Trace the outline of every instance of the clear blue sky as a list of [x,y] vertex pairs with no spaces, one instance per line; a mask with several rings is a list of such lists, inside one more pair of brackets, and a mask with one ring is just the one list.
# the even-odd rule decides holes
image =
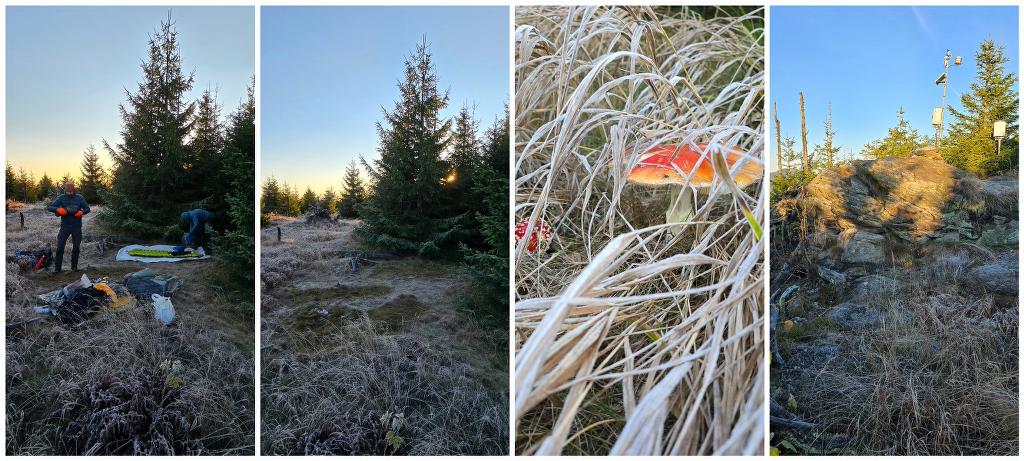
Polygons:
[[447,117],[456,115],[464,103],[477,104],[475,113],[483,131],[492,125],[496,116],[504,116],[504,105],[509,99],[510,8],[501,7],[262,7],[261,12],[261,85],[260,170],[261,182],[270,176],[297,187],[300,193],[310,186],[319,195],[329,186],[340,192],[345,167],[360,154],[369,161],[379,157],[376,122],[383,120],[382,108],[392,112],[400,96],[397,84],[404,76],[404,62],[426,35],[440,90],[450,89],[449,107],[441,113]]
[[184,71],[195,71],[193,90],[185,96],[195,100],[209,85],[219,89],[218,101],[223,104],[222,117],[232,113],[246,97],[246,88],[255,72],[255,7],[21,7],[7,6],[6,13],[6,158],[16,169],[23,167],[38,179],[44,172],[58,178],[67,171],[77,178],[84,152],[92,143],[105,166],[111,163],[101,144],[104,138],[112,145],[119,143],[122,126],[118,104],[126,102],[125,88],[135,93],[143,77],[141,63],[148,58],[148,39],[167,17],[168,9],[172,10]]
[[[911,126],[920,134],[934,136],[935,131],[931,123],[932,109],[942,106],[942,86],[933,82],[944,72],[943,61],[947,49],[952,50],[946,104],[960,110],[960,94],[969,92],[977,72],[974,55],[987,37],[1005,46],[1004,56],[1010,59],[1004,69],[1019,76],[1018,7],[771,7],[769,23],[770,97],[773,104],[777,102],[782,135],[795,137],[798,150],[800,145],[799,92],[804,94],[809,151],[824,140],[824,123],[831,100],[836,141],[844,153],[858,153],[865,144],[884,137],[898,122],[897,112],[901,105]],[[775,130],[769,106],[772,169],[775,169]],[[952,62],[958,55],[963,57],[963,64],[956,68]],[[947,109],[945,120],[947,129],[952,118]]]

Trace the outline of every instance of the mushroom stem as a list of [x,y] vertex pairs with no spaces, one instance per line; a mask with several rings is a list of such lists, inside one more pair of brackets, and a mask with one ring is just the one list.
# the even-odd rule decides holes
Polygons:
[[[694,199],[693,188],[674,185],[670,191],[670,205],[666,215],[666,223],[679,223],[691,221],[695,214],[694,211],[695,204]],[[678,233],[681,227],[671,227],[669,231],[673,236]]]

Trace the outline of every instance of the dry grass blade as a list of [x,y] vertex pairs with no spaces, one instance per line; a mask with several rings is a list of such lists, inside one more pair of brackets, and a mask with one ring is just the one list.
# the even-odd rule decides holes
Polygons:
[[516,219],[543,220],[556,231],[549,253],[533,254],[522,244],[515,251],[516,291],[516,454],[643,454],[648,455],[761,454],[763,443],[764,316],[762,247],[758,234],[767,204],[760,184],[742,191],[720,182],[699,199],[695,218],[673,236],[663,222],[670,191],[642,189],[626,183],[624,174],[640,160],[637,154],[660,143],[706,142],[722,150],[738,147],[749,153],[741,161],[763,164],[763,48],[758,27],[761,9],[737,18],[703,19],[688,9],[530,6],[516,9]]

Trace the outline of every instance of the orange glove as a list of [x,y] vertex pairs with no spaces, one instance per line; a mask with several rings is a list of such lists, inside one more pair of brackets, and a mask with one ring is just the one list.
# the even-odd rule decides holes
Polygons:
[[61,216],[65,216],[67,215],[67,211],[63,208],[61,207],[56,210],[56,213]]
[[74,217],[79,218],[81,218],[82,217],[84,213],[80,210],[78,212],[74,214]]

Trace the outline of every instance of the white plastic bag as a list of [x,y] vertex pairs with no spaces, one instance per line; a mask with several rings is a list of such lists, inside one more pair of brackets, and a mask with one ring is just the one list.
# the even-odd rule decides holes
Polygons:
[[62,289],[64,295],[66,299],[71,299],[76,292],[84,288],[88,288],[94,286],[86,274],[83,274],[81,279],[66,286]]
[[158,294],[152,294],[153,305],[154,305],[156,318],[165,326],[169,324],[174,320],[175,312],[173,306],[169,297],[165,297]]

